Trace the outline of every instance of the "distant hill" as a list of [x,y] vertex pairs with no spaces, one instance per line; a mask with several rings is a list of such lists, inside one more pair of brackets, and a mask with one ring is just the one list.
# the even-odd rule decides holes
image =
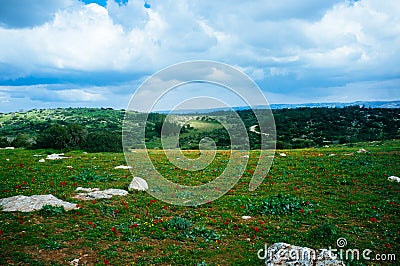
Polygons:
[[[278,148],[297,148],[322,146],[327,144],[346,143],[392,139],[400,139],[400,101],[392,102],[358,102],[346,104],[329,103],[297,105],[274,105],[273,113],[276,127]],[[58,108],[54,109],[33,110],[22,112],[0,114],[0,146],[5,146],[12,143],[7,143],[19,137],[18,144],[24,146],[25,141],[33,144],[51,125],[60,125],[65,128],[72,124],[79,124],[85,131],[86,145],[89,145],[87,141],[96,139],[100,140],[100,136],[105,140],[99,144],[90,144],[93,146],[98,146],[113,143],[121,148],[120,137],[125,114],[125,110],[114,110],[110,108]],[[173,121],[167,126],[174,128],[185,126],[181,131],[180,146],[185,149],[196,149],[200,140],[207,136],[216,140],[217,146],[222,149],[230,148],[230,139],[225,129],[217,124],[221,119],[227,122],[229,126],[235,127],[230,118],[231,113],[222,109],[211,109],[204,113],[176,115]],[[161,148],[160,134],[166,115],[158,113],[152,113],[146,123],[132,123],[139,125],[146,126],[146,145],[150,148]],[[260,147],[260,137],[250,129],[259,124],[252,111],[243,107],[239,107],[237,112],[248,131],[251,148],[256,149]],[[132,116],[143,117],[143,114],[136,113]],[[187,119],[195,121],[187,123]],[[107,149],[112,151],[114,146]],[[131,129],[136,131],[136,126]]]
[[[347,103],[337,102],[315,103],[288,104],[271,104],[270,107],[272,109],[291,109],[308,107],[311,108],[342,108],[350,106],[355,106],[367,108],[400,108],[400,99],[395,101],[358,101]],[[231,108],[213,108],[211,109],[188,109],[176,110],[170,113],[175,114],[203,114],[215,112],[220,111],[227,111],[231,110]],[[248,106],[241,106],[237,107],[233,107],[232,109],[237,111],[242,110],[247,110],[251,108]],[[257,106],[259,105],[253,107],[253,109],[264,109],[266,106]],[[167,114],[171,112],[168,110],[163,111],[157,112],[159,113]]]

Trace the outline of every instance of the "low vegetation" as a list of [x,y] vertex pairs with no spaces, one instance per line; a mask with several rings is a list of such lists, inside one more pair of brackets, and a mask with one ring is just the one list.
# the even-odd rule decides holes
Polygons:
[[[59,150],[67,150],[80,149],[92,152],[122,152],[121,137],[122,126],[125,112],[121,110],[86,108],[48,109],[14,113],[0,114],[0,147],[9,146],[31,148],[51,148]],[[327,145],[396,139],[400,139],[400,108],[394,109],[364,108],[356,106],[341,108],[313,108],[279,109],[273,111],[276,126],[277,138],[276,146],[280,149],[315,147],[321,147]],[[231,112],[219,111],[215,113],[175,115],[171,121],[165,121],[167,115],[154,113],[149,114],[146,126],[146,147],[152,149],[158,149],[162,147],[160,138],[163,125],[168,140],[170,132],[180,132],[179,145],[181,149],[198,149],[200,140],[206,137],[213,139],[219,149],[230,149],[231,145],[229,134],[218,121],[223,121],[232,126]],[[251,149],[260,149],[260,135],[250,131],[251,127],[259,124],[252,110],[240,110],[238,114],[246,127],[249,138]],[[146,114],[132,113],[132,117],[140,117]],[[139,126],[132,125],[131,130],[136,130]],[[131,148],[136,148],[133,143]]]
[[[257,163],[258,151],[251,151],[248,166],[242,178],[227,194],[215,201],[196,207],[183,207],[170,205],[156,199],[144,192],[131,193],[123,197],[82,201],[73,198],[77,187],[119,188],[126,189],[132,178],[130,171],[113,168],[126,162],[122,153],[85,153],[81,151],[71,151],[65,154],[72,157],[63,160],[38,162],[41,157],[53,151],[48,149],[30,150],[21,149],[0,150],[0,198],[18,195],[51,194],[61,199],[77,204],[79,210],[63,211],[56,207],[45,206],[42,210],[30,213],[14,212],[0,212],[0,265],[68,265],[73,259],[80,259],[81,264],[98,265],[265,265],[257,257],[257,251],[267,244],[282,242],[319,249],[323,248],[336,247],[336,240],[340,237],[347,238],[347,248],[370,249],[375,254],[380,253],[400,255],[400,229],[398,220],[400,213],[400,183],[387,181],[388,176],[400,174],[400,141],[358,143],[358,144],[294,150],[279,150],[268,175],[257,191],[249,192],[248,185]],[[188,172],[171,165],[159,151],[150,150],[149,154],[157,168],[164,176],[178,183],[193,184],[208,182],[222,172],[227,158],[226,151],[218,151],[215,162],[202,171]],[[370,261],[348,261],[346,265],[370,265]],[[252,216],[247,221],[241,216]],[[362,147],[368,151],[358,153]],[[287,157],[279,156],[283,151]],[[385,265],[396,265],[395,261]]]

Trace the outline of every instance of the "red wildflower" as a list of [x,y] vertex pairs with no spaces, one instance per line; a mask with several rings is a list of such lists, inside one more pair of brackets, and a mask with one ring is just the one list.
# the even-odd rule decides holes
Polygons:
[[127,206],[126,204],[125,209],[128,210],[129,208],[128,204]]
[[300,212],[303,213],[305,212],[304,209],[301,209]]
[[138,224],[136,223],[134,223],[133,226],[134,227],[136,228],[137,226],[138,228]]
[[376,206],[372,206],[372,209],[376,209]]
[[228,225],[229,223],[230,222],[226,221],[225,220],[224,225]]
[[92,227],[94,229],[98,226],[95,224],[93,224]]
[[372,218],[369,219],[369,220],[374,223],[378,222],[376,221],[378,220],[374,217]]
[[390,246],[389,242],[388,244],[387,242],[385,245],[386,248],[389,248]]
[[150,200],[150,204],[152,204],[158,201],[156,200]]
[[394,201],[391,201],[390,204],[393,205],[394,205]]
[[259,232],[259,228],[255,227],[253,228],[255,232]]
[[111,231],[115,234],[117,234],[117,231],[115,227],[112,227]]
[[239,229],[238,228],[238,226],[236,225],[232,228],[235,230]]
[[243,205],[241,205],[240,208],[244,209],[246,207]]
[[92,225],[93,224],[90,220],[88,223],[88,225]]
[[105,259],[107,260],[104,260],[104,265],[108,265],[109,264],[109,260]]
[[119,213],[119,210],[117,209],[113,212],[118,213]]
[[92,200],[92,204],[96,204],[96,201],[94,200]]
[[3,233],[3,232],[0,228],[0,235],[4,234]]

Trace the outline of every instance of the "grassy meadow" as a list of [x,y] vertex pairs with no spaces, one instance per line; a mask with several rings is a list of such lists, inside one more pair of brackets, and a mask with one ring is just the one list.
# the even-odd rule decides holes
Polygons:
[[[45,208],[40,211],[30,213],[14,212],[0,212],[0,265],[69,265],[70,261],[80,258],[80,265],[165,265],[264,265],[263,261],[257,258],[257,251],[267,243],[283,242],[317,249],[321,248],[336,247],[336,240],[341,237],[347,238],[347,248],[371,249],[374,253],[396,254],[398,262],[386,262],[389,266],[400,262],[400,184],[387,181],[388,175],[400,176],[400,141],[394,141],[359,143],[350,146],[342,145],[320,148],[277,151],[271,170],[261,186],[253,192],[248,191],[248,185],[257,163],[257,151],[251,151],[248,165],[244,175],[228,193],[214,202],[194,207],[186,207],[170,205],[156,199],[145,192],[131,192],[128,196],[90,201],[80,201],[72,198],[77,187],[127,189],[132,177],[129,170],[114,169],[115,166],[126,164],[123,153],[84,153],[80,151],[65,152],[69,159],[40,162],[36,154],[45,155],[55,151],[47,150],[0,150],[0,198],[18,195],[52,194],[61,199],[78,204],[80,209],[66,212],[59,208]],[[229,151],[218,151],[214,162],[202,171],[187,173],[170,165],[161,151],[150,150],[149,154],[159,171],[169,179],[182,184],[196,184],[208,182],[221,174],[229,157]],[[381,265],[385,263],[359,260],[349,261],[345,265]],[[196,156],[197,151],[186,151],[191,156]],[[357,153],[360,148],[366,149],[368,153]],[[241,219],[244,215],[253,217],[247,220]],[[281,152],[286,153],[286,157],[279,156]]]

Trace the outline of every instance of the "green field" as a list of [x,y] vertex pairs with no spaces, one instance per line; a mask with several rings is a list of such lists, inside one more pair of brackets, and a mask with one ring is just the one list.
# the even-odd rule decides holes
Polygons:
[[[196,207],[185,207],[169,205],[152,197],[144,192],[131,193],[127,196],[93,201],[80,201],[72,198],[77,187],[120,188],[126,190],[132,178],[128,170],[114,169],[116,165],[126,164],[123,153],[84,153],[80,151],[71,151],[65,154],[73,158],[39,163],[34,154],[49,154],[49,150],[0,150],[0,198],[18,195],[51,194],[63,200],[79,204],[80,210],[63,212],[57,208],[29,213],[0,212],[0,265],[68,265],[73,259],[80,258],[89,265],[263,265],[263,261],[257,258],[257,251],[267,243],[283,242],[315,248],[336,247],[336,238],[345,237],[348,242],[347,248],[370,249],[375,253],[397,254],[397,262],[388,262],[387,265],[398,265],[400,258],[400,225],[399,220],[400,184],[387,181],[388,175],[400,176],[400,140],[393,141],[361,143],[348,146],[342,145],[320,148],[278,151],[271,170],[261,186],[256,191],[248,192],[248,185],[257,163],[257,151],[251,151],[248,166],[243,176],[232,190],[214,202]],[[229,157],[229,151],[218,151],[215,161],[203,171],[187,172],[170,165],[161,151],[150,150],[150,156],[161,173],[169,179],[182,184],[197,184],[207,182],[221,174]],[[373,265],[372,261],[348,261],[346,265]],[[357,153],[360,148],[367,149],[368,153]],[[242,220],[243,215],[252,216],[249,220]],[[287,153],[286,157],[279,157],[280,152]],[[193,157],[197,151],[187,151]]]

